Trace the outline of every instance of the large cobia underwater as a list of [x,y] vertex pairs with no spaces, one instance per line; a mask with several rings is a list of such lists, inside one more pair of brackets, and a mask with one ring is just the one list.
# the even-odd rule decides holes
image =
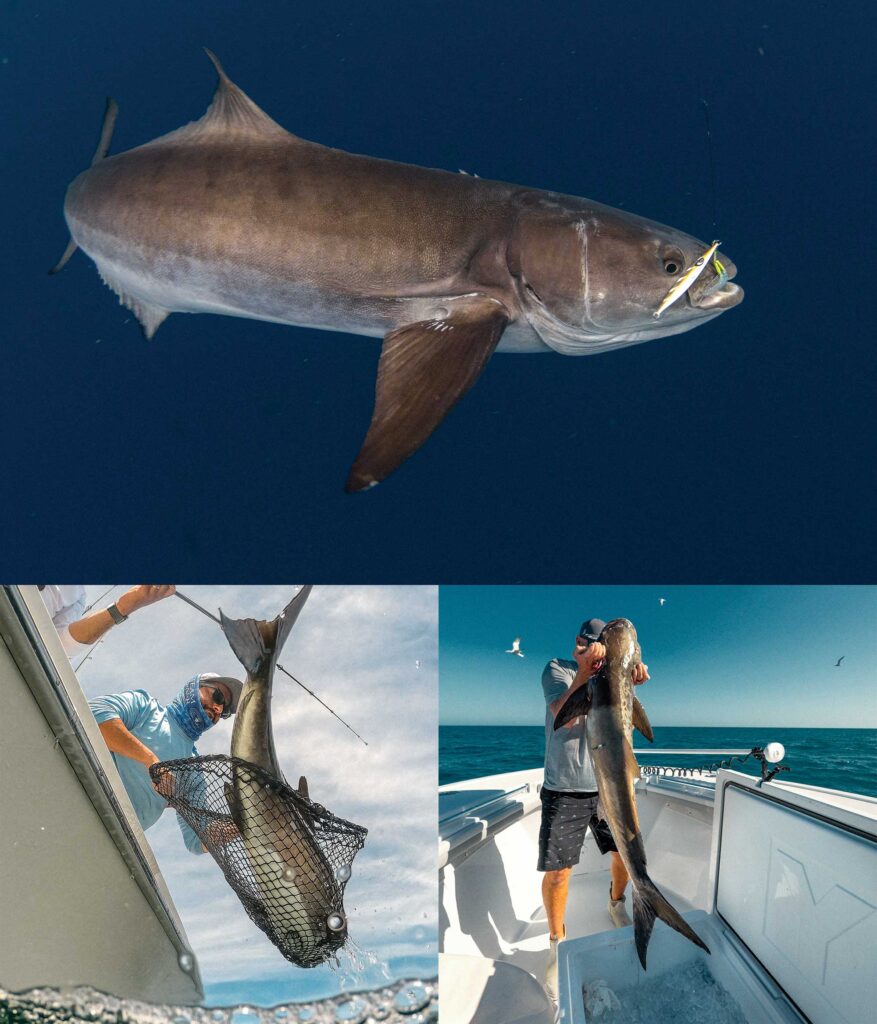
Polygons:
[[[226,797],[242,840],[265,918],[264,925],[299,966],[314,966],[323,962],[344,944],[348,930],[342,909],[342,889],[332,867],[303,816],[292,812],[288,801],[273,780],[286,785],[275,751],[271,720],[271,692],[277,658],[310,593],[311,587],[303,587],[278,617],[270,621],[248,619],[234,620],[221,615],[222,628],[235,654],[248,672],[238,705],[231,742],[231,757],[247,763],[235,766]],[[308,797],[306,780],[301,778],[298,789],[303,797]],[[255,775],[249,768],[253,764],[264,771],[264,777]]]
[[597,780],[600,804],[633,887],[633,910],[635,941],[640,962],[645,970],[647,949],[656,916],[709,953],[707,946],[660,892],[647,873],[646,851],[640,830],[635,799],[635,782],[641,775],[632,748],[632,729],[637,728],[650,742],[654,737],[644,709],[633,693],[632,669],[642,659],[635,628],[628,619],[615,619],[604,627],[600,640],[606,647],[606,655],[600,671],[566,700],[555,720],[554,727],[558,728],[584,714],[588,748]]
[[[372,421],[346,484],[351,492],[381,481],[424,443],[454,404],[473,386],[494,351],[592,354],[690,330],[742,301],[743,291],[730,281],[737,269],[725,255],[717,252],[689,288],[681,276],[709,251],[705,243],[680,231],[583,198],[343,152],[296,137],[277,124],[230,81],[213,55],[220,83],[208,112],[199,120],[127,152],[106,158],[116,110],[111,104],[93,164],[69,185],[64,208],[72,239],[56,271],[79,245],[94,261],[103,280],[136,315],[149,338],[171,312],[211,312],[383,338]],[[678,297],[666,303],[674,284],[681,285]]]

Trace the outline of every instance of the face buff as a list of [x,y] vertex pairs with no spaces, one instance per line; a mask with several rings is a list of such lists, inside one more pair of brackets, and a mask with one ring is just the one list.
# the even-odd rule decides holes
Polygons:
[[167,708],[169,714],[189,738],[194,742],[213,724],[203,707],[201,703],[199,691],[201,675],[194,677],[188,681]]
[[709,288],[708,293],[713,291],[727,281],[727,272],[721,262],[715,259],[715,252],[721,243],[716,239],[711,245],[678,280],[670,289],[653,316],[655,320],[659,319],[664,311],[691,288],[703,272],[712,258],[718,279],[724,278],[720,284],[715,284]]

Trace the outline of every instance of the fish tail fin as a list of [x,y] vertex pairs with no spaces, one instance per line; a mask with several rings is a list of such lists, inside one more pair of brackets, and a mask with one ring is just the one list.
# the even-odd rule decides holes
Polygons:
[[[101,133],[98,144],[91,162],[92,167],[106,157],[111,141],[118,112],[118,105],[112,97],[107,97]],[[78,247],[76,241],[71,237],[61,259],[48,271],[49,275],[54,275],[62,270]]]
[[659,918],[696,945],[710,953],[709,947],[705,944],[663,895],[647,876],[643,882],[634,887],[633,900],[633,911],[636,949],[642,966],[646,970],[646,954],[655,919]]
[[256,675],[267,657],[275,660],[297,619],[308,597],[312,587],[308,585],[300,589],[279,616],[269,621],[251,619],[230,619],[220,611],[221,626],[235,655],[251,677]]

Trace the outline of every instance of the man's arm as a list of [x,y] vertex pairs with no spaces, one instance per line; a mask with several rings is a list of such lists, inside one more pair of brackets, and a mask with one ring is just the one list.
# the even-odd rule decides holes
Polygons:
[[[575,692],[585,685],[588,681],[600,668],[606,652],[605,646],[597,642],[585,647],[577,646],[573,654],[578,666],[573,682],[566,692],[553,702],[548,705],[552,715],[556,718],[561,709]],[[575,722],[574,718],[567,726],[568,728]]]
[[129,731],[120,718],[112,718],[105,721],[99,722],[98,726],[105,741],[111,752],[124,756],[143,764],[148,768],[160,760],[151,750]]
[[[121,614],[127,617],[135,611],[172,595],[175,591],[175,585],[138,585],[125,592],[115,603]],[[102,637],[115,623],[107,609],[101,609],[69,624],[66,628],[73,640],[82,645],[90,645]]]

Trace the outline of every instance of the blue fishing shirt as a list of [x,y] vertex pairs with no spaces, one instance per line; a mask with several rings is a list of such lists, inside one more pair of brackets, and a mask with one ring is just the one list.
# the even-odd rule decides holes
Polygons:
[[574,682],[579,667],[574,660],[554,659],[546,665],[542,677],[543,692],[546,705],[545,726],[545,737],[544,786],[550,790],[569,792],[596,792],[598,788],[588,749],[585,727],[581,722],[570,728],[554,729],[554,716],[548,706],[562,697]]
[[[118,717],[129,731],[163,761],[197,755],[193,742],[169,713],[167,708],[142,689],[94,698],[88,702],[98,724]],[[153,787],[146,766],[125,756],[112,753],[112,757],[142,828],[147,829],[157,821],[168,805]],[[186,846],[191,852],[199,854],[204,852],[199,838],[178,813],[177,820]]]

